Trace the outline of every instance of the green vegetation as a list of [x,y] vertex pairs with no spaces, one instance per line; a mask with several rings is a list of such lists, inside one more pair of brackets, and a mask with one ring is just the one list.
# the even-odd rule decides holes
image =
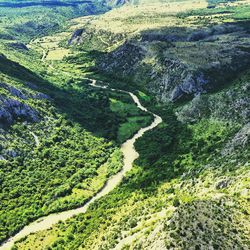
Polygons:
[[[38,5],[17,9],[0,6],[4,17],[0,27],[0,52],[5,55],[0,55],[0,200],[0,241],[4,240],[32,221],[44,215],[81,206],[98,192],[109,178],[122,168],[122,157],[119,146],[143,127],[152,123],[152,117],[137,108],[129,95],[89,86],[90,78],[98,79],[97,83],[134,92],[148,109],[162,117],[163,123],[136,141],[135,146],[140,156],[134,164],[133,168],[124,178],[121,184],[105,196],[91,204],[87,212],[55,225],[49,229],[29,235],[15,244],[14,249],[121,249],[248,249],[250,237],[249,174],[249,102],[250,76],[249,45],[249,1],[158,1],[140,0],[98,16],[78,17],[90,13],[85,4],[80,4],[79,9],[72,6],[47,7]],[[109,9],[98,0],[94,13],[99,13]],[[33,10],[38,25],[31,24],[29,15]],[[123,1],[105,1],[112,5],[123,4]],[[6,107],[13,101],[18,108]],[[12,115],[7,117],[3,109]]]
[[111,110],[116,113],[117,117],[121,117],[121,119],[125,121],[120,125],[120,126],[117,133],[117,138],[118,142],[122,143],[123,142],[127,139],[132,137],[141,127],[146,127],[152,121],[152,117],[148,116],[150,115],[145,115],[143,111],[138,112],[138,109],[131,103],[131,99],[127,98],[130,103],[126,103],[121,101],[124,97],[124,93],[123,95],[119,94],[114,96],[118,99],[111,99]]
[[[91,3],[87,1],[82,1],[82,3],[69,5],[70,6],[61,6],[58,3],[51,6],[42,1],[34,1],[34,6],[32,6],[32,0],[30,6],[24,6],[28,3],[21,2],[16,2],[13,4],[25,5],[22,7],[16,8],[12,6],[7,6],[10,1],[6,1],[6,6],[1,6],[4,4],[0,4],[1,12],[1,37],[7,40],[17,40],[20,42],[27,42],[34,38],[44,36],[50,33],[51,34],[61,29],[65,29],[67,19],[68,20],[80,16],[88,15],[94,13],[103,13],[109,9],[96,0]],[[49,2],[53,4],[53,1]]]
[[[89,81],[81,79],[77,74],[72,78],[74,67],[70,75],[57,74],[67,63],[63,62],[57,64],[55,70],[49,71],[45,62],[41,64],[39,51],[28,49],[26,45],[10,47],[9,40],[4,39],[0,47],[0,81],[0,101],[1,105],[0,114],[0,169],[1,198],[0,215],[0,242],[9,237],[26,225],[38,218],[47,214],[77,207],[85,203],[102,188],[109,177],[119,171],[122,167],[122,155],[117,147],[133,134],[143,125],[150,122],[151,117],[147,116],[136,107],[130,96],[92,88],[88,85]],[[16,10],[1,7],[1,12],[6,17],[1,24],[1,28],[18,36],[14,39],[22,42],[30,40],[54,30],[39,31],[37,27],[32,30],[12,31],[17,24],[30,20],[30,13],[34,10],[34,16],[40,15],[56,22],[60,19],[60,14],[64,16],[62,24],[69,18],[74,16],[68,7],[59,8],[55,19],[50,14],[51,10],[44,7],[30,7]],[[132,128],[122,130],[122,137],[119,131],[132,117],[138,117]],[[114,108],[113,101],[119,101],[121,105],[118,109]],[[26,14],[20,17],[19,11]],[[78,8],[78,13],[85,14]],[[65,15],[66,11],[72,14]],[[60,31],[58,26],[55,31]],[[36,36],[33,31],[37,32]]]
[[[12,234],[36,218],[52,212],[60,211],[78,206],[84,203],[98,191],[104,184],[108,177],[121,169],[122,156],[115,143],[97,137],[101,136],[121,143],[139,129],[139,125],[135,121],[135,127],[129,130],[124,130],[121,139],[119,129],[125,125],[127,120],[139,115],[140,121],[149,122],[150,117],[146,116],[132,103],[132,99],[126,95],[118,95],[109,91],[95,90],[87,85],[87,82],[79,82],[72,86],[66,86],[62,84],[60,89],[56,86],[42,79],[23,67],[2,57],[2,62],[5,66],[0,81],[6,83],[0,92],[0,96],[6,99],[17,100],[31,108],[37,117],[35,123],[31,123],[30,113],[15,118],[15,122],[11,127],[5,120],[1,120],[2,127],[1,132],[1,156],[4,160],[0,160],[1,168],[1,197],[2,201],[0,217],[2,222],[1,229],[1,240]],[[118,110],[114,109],[112,100],[119,97],[121,105]],[[41,94],[38,89],[47,94]],[[96,136],[86,131],[92,131]],[[36,142],[35,135],[40,142]],[[16,70],[12,69],[14,65]]]
[[[58,89],[21,66],[2,57],[1,61],[4,66],[1,75],[1,88],[0,95],[3,100],[9,100],[9,104],[4,104],[9,112],[14,112],[16,106],[11,107],[12,103],[19,101],[20,115],[13,113],[13,120],[9,121],[2,115],[1,120],[1,199],[1,240],[12,234],[29,222],[43,215],[53,212],[71,208],[81,205],[100,189],[110,175],[118,171],[121,167],[121,161],[122,157],[114,143],[108,141],[102,138],[98,138],[85,130],[92,126],[92,131],[107,136],[112,133],[112,129],[118,130],[119,122],[115,125],[116,120],[112,122],[113,126],[110,130],[104,131],[110,126],[105,121],[110,119],[104,115],[109,111],[108,94],[101,97],[87,86],[76,91],[72,88]],[[88,119],[91,112],[97,113],[96,119],[103,120],[103,124],[94,127],[93,124],[98,124],[93,120]],[[40,87],[46,95],[37,92]],[[99,115],[94,109],[100,110]],[[90,103],[95,105],[92,109]],[[39,142],[35,141],[37,136]],[[81,111],[78,107],[83,107]]]
[[[223,150],[232,144],[235,133],[239,131],[245,121],[238,119],[238,123],[231,123],[238,114],[231,112],[231,102],[220,102],[221,106],[212,107],[210,115],[204,114],[195,122],[180,122],[173,111],[181,107],[171,105],[167,107],[151,102],[147,103],[164,118],[164,122],[159,128],[148,133],[135,144],[140,156],[133,169],[126,177],[123,183],[111,193],[91,206],[88,212],[71,219],[64,223],[60,223],[51,229],[30,236],[16,245],[18,249],[28,249],[31,245],[39,249],[45,246],[52,249],[64,248],[69,249],[110,249],[118,245],[126,249],[146,249],[155,245],[160,248],[167,249],[171,247],[176,248],[187,249],[196,245],[200,247],[209,245],[211,239],[214,247],[231,249],[247,248],[249,237],[248,225],[249,207],[247,191],[249,174],[249,150],[242,145],[225,156]],[[244,98],[239,90],[249,82],[249,74],[244,74],[231,85],[230,91],[238,92],[239,98]],[[220,98],[226,94],[228,90],[223,90],[218,93],[207,95],[207,99]],[[223,120],[220,116],[220,111],[225,110],[226,107],[229,111]],[[191,114],[186,112],[187,117]]]

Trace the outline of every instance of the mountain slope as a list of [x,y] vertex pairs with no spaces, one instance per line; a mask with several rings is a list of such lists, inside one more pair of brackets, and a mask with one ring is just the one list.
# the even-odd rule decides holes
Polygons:
[[[59,109],[57,105],[61,106],[59,96],[65,100],[67,93],[50,86],[45,81],[20,65],[7,59],[3,54],[0,58],[1,71],[0,75],[1,83],[0,101],[1,105],[0,114],[1,139],[0,150],[1,180],[1,208],[0,212],[1,222],[1,241],[31,221],[45,214],[79,205],[90,197],[101,188],[108,176],[119,169],[121,155],[114,144],[102,138],[98,138],[86,130],[80,123],[73,119],[77,112],[76,105],[73,109],[73,98],[71,98],[71,114],[66,114],[67,108],[63,110]],[[82,103],[91,102],[86,91],[82,96]],[[40,92],[39,88],[45,90],[48,85],[46,93]]]
[[[37,25],[23,35],[16,30],[18,14],[9,27],[3,25],[0,62],[0,166],[1,203],[0,218],[0,242],[5,239],[33,220],[49,213],[69,209],[83,204],[101,188],[107,179],[122,168],[122,156],[118,148],[122,142],[129,138],[140,128],[151,122],[152,118],[136,108],[130,97],[122,93],[113,93],[106,89],[93,89],[86,78],[97,78],[99,83],[134,92],[148,109],[162,117],[164,121],[158,128],[147,133],[136,142],[135,146],[140,155],[133,167],[117,188],[90,206],[87,212],[55,225],[48,230],[32,234],[16,243],[14,249],[185,249],[249,249],[250,230],[249,183],[250,173],[249,169],[250,103],[249,96],[250,70],[249,1],[220,2],[192,1],[145,1],[127,4],[123,1],[110,1],[114,5],[124,5],[102,15],[82,17],[68,21],[60,16],[69,11],[71,7],[58,9],[55,22],[60,21],[55,34],[51,30],[34,35]],[[49,8],[36,10],[35,16],[46,15],[49,20],[55,17]],[[23,23],[30,22],[28,13]],[[14,40],[5,35],[15,35]],[[25,7],[22,11],[32,11]],[[9,20],[13,14],[11,10]]]
[[[34,245],[37,249],[41,249],[45,246],[54,249],[60,248],[71,249],[189,249],[195,248],[232,249],[248,249],[249,233],[249,126],[242,117],[235,122],[237,115],[228,98],[234,96],[236,104],[243,103],[247,105],[237,109],[240,114],[249,109],[248,95],[242,96],[242,90],[248,88],[249,72],[235,81],[229,90],[224,90],[208,96],[208,101],[205,96],[199,101],[195,99],[189,107],[195,110],[187,109],[176,117],[171,109],[159,105],[158,111],[164,119],[165,123],[158,129],[149,133],[143,138],[138,141],[136,147],[140,154],[140,158],[136,163],[133,170],[126,177],[122,185],[105,197],[91,206],[90,210],[86,213],[59,224],[48,230],[30,236],[16,245],[18,249],[26,249]],[[205,112],[206,103],[216,104],[210,107],[211,113]],[[192,114],[201,114],[195,120]],[[184,116],[186,121],[177,121]],[[228,110],[225,115],[224,110]]]
[[[118,146],[134,133],[143,124],[150,123],[151,117],[147,116],[136,107],[131,98],[123,94],[112,94],[106,91],[98,90],[94,91],[89,85],[89,80],[84,80],[76,75],[73,79],[68,76],[54,72],[48,74],[48,64],[41,62],[40,54],[24,44],[24,40],[16,37],[16,41],[1,39],[0,70],[0,158],[1,172],[0,183],[1,187],[0,226],[0,241],[5,240],[32,221],[47,214],[80,206],[101,189],[109,177],[114,174],[121,168],[122,156],[119,150]],[[136,117],[129,131],[120,132],[120,127],[126,127],[129,120]],[[33,8],[21,10],[30,14]],[[13,10],[9,13],[9,18],[13,17]],[[32,34],[28,33],[28,40],[32,39]],[[43,13],[36,10],[39,15]],[[39,11],[47,11],[43,9]]]
[[216,4],[217,8],[207,8],[206,2],[196,3],[190,2],[162,4],[154,3],[154,8],[147,3],[136,7],[124,6],[86,22],[75,42],[70,45],[72,49],[82,52],[70,58],[71,62],[80,65],[88,60],[85,55],[91,55],[95,62],[96,76],[110,82],[111,86],[132,90],[140,96],[142,102],[163,118],[163,124],[136,142],[136,147],[141,157],[135,162],[133,170],[128,174],[121,185],[105,197],[93,204],[86,213],[56,225],[50,229],[30,236],[16,244],[16,249],[27,249],[34,245],[36,249],[107,249],[248,249],[250,233],[249,212],[249,135],[250,104],[249,95],[250,70],[249,59],[249,5],[247,1]]

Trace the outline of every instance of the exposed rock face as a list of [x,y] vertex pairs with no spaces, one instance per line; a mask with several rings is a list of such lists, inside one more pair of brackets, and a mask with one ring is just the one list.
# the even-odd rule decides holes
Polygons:
[[202,118],[202,117],[206,117],[210,115],[211,112],[210,107],[210,103],[208,97],[205,95],[198,95],[192,99],[189,104],[185,106],[178,112],[176,114],[178,118],[181,122],[188,123],[192,123],[196,122]]
[[18,89],[5,83],[0,83],[0,87],[1,87],[9,91],[12,95],[24,100],[28,99],[27,98],[27,93],[24,92],[26,91]]
[[[173,101],[177,100],[186,95],[197,95],[206,92],[206,86],[208,83],[208,78],[207,80],[202,72],[201,72],[190,69],[189,67],[177,59],[166,59],[164,65],[164,70],[163,74],[157,76],[152,78],[153,82],[149,87],[151,91],[158,95],[162,101],[169,99]],[[156,83],[159,87],[157,90]],[[176,85],[177,81],[180,84]]]
[[175,100],[181,98],[183,95],[188,94],[194,94],[196,95],[206,91],[204,87],[208,82],[207,78],[206,80],[203,74],[201,72],[198,76],[197,74],[196,76],[189,73],[186,76],[179,86],[176,86],[171,94],[171,95],[170,99],[174,101]]
[[[157,97],[163,101],[170,100],[175,101],[186,95],[197,95],[206,92],[207,86],[209,82],[202,71],[193,69],[183,62],[176,58],[165,58],[161,65],[157,65],[158,62],[150,67],[143,61],[147,56],[147,50],[144,46],[140,46],[137,44],[128,42],[107,56],[98,66],[103,71],[111,74],[115,72],[121,76],[128,79],[133,78],[140,81],[145,80],[148,84],[148,88],[151,92],[155,93]],[[144,75],[139,76],[137,72],[144,71]],[[155,70],[160,67],[160,71]]]
[[127,3],[130,3],[132,1],[130,0],[106,0],[107,4],[111,6],[115,6],[113,7],[118,6],[119,6],[123,5]]
[[170,42],[185,41],[186,39],[185,34],[167,34],[150,33],[144,33],[146,34],[142,34],[141,37],[142,41],[152,42],[153,41]]
[[129,77],[129,75],[134,73],[135,68],[139,65],[139,63],[143,58],[145,54],[142,48],[132,43],[128,42],[126,42],[126,43],[113,52],[113,53],[109,54],[105,57],[103,59],[98,66],[98,67],[106,72],[111,74],[116,70],[124,77]]
[[249,32],[244,26],[229,23],[210,26],[194,28],[176,27],[172,29],[166,28],[144,31],[136,35],[115,50],[102,57],[97,65],[98,69],[103,72],[117,77],[122,78],[128,82],[141,83],[160,100],[164,102],[169,101],[175,101],[186,98],[193,98],[201,93],[219,89],[225,84],[229,84],[239,74],[250,67]]
[[222,25],[216,25],[210,28],[198,30],[193,32],[187,37],[187,41],[198,41],[206,39],[209,39],[209,37],[214,36],[225,34],[228,34],[241,31],[244,30],[240,27],[235,25],[229,24],[224,24]]
[[39,120],[37,111],[36,111],[28,105],[17,100],[3,97],[4,96],[0,96],[0,123],[1,123],[5,125],[9,125],[19,118],[27,120],[32,122],[36,122]]
[[22,101],[26,101],[29,99],[43,99],[47,100],[51,98],[45,94],[41,93],[38,92],[33,94],[22,88],[17,88],[8,84],[1,82],[0,84],[0,88],[7,90],[7,96],[3,94],[0,94],[0,125],[10,125],[15,121],[19,119],[32,122],[38,122],[39,118],[39,115],[37,111],[28,104]]
[[[27,100],[28,98],[37,99],[45,99],[49,100],[51,98],[47,95],[39,92],[35,94],[31,94],[29,93],[25,90],[21,88],[18,89],[5,83],[0,82],[0,87],[5,89],[9,91],[10,94],[23,100]],[[32,84],[32,89],[36,89],[35,88]]]
[[239,47],[237,43],[225,48],[224,43],[215,46],[204,42],[204,46],[213,46],[211,51],[204,53],[202,44],[193,43],[177,46],[171,42],[163,42],[165,47],[161,48],[161,42],[156,42],[130,41],[100,59],[102,60],[97,65],[98,69],[105,73],[123,78],[129,82],[138,82],[146,84],[148,90],[156,95],[157,98],[162,101],[175,101],[187,97],[194,97],[199,94],[208,92],[208,91],[220,88],[221,85],[229,83],[233,79],[241,72],[250,67],[250,55],[248,51],[242,47]]
[[29,50],[27,46],[25,44],[17,42],[13,43],[9,43],[9,46],[14,48],[17,49],[24,50],[28,51]]
[[76,44],[78,44],[80,42],[81,38],[82,35],[85,30],[83,29],[77,29],[73,34],[71,38],[68,42],[69,45]]
[[[230,121],[234,123],[237,121],[242,124],[248,124],[250,119],[250,101],[249,94],[247,90],[249,85],[242,80],[242,86],[237,85],[239,84],[238,79],[235,85],[231,86],[230,90],[221,91],[215,94],[211,95],[199,95],[195,96],[192,100],[185,105],[180,108],[176,113],[179,121],[186,123],[193,123],[198,121],[204,117],[213,117],[217,119]],[[227,151],[231,147],[227,146],[225,150]]]
[[13,40],[16,39],[12,36],[8,34],[2,33],[1,31],[0,38],[0,39],[9,40]]
[[6,149],[8,150],[3,150],[3,153],[8,156],[12,158],[14,158],[18,156],[18,154],[15,150],[11,149]]
[[221,180],[216,184],[215,188],[218,189],[223,189],[227,187],[228,187],[228,186],[230,183],[230,179],[223,179],[225,180]]
[[47,95],[43,93],[38,93],[34,95],[32,95],[33,100],[34,99],[43,99],[50,100],[51,98]]
[[0,161],[5,161],[5,159],[1,154],[0,157]]

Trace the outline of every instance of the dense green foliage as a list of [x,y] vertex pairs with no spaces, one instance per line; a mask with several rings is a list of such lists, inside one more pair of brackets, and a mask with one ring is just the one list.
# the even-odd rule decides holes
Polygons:
[[[1,202],[1,240],[31,221],[45,214],[78,206],[90,198],[104,183],[109,176],[117,172],[121,167],[121,154],[116,150],[115,144],[101,138],[93,137],[86,129],[98,135],[122,143],[142,126],[141,121],[149,122],[150,117],[146,116],[132,103],[132,99],[124,94],[118,94],[107,91],[96,90],[87,85],[88,81],[78,83],[73,86],[64,86],[58,87],[42,79],[23,67],[3,57],[1,62],[5,65],[1,78],[3,82],[7,82],[6,86],[18,89],[23,95],[15,96],[7,89],[2,88],[0,94],[8,98],[14,99],[31,106],[38,115],[39,121],[35,123],[27,123],[26,117],[18,117],[15,124],[10,127],[6,124],[1,131],[1,154],[5,160],[1,161],[1,199],[6,202]],[[135,116],[139,118],[139,123],[135,122],[134,126],[127,132],[123,130],[122,138],[118,129],[124,125]],[[38,89],[42,91],[47,96],[39,95]],[[37,146],[34,136],[38,137],[39,142]],[[16,70],[11,70],[14,64]],[[119,102],[120,106],[114,105]],[[29,81],[28,85],[24,81]],[[14,76],[17,80],[13,80]],[[108,159],[112,159],[109,163]]]
[[[172,14],[178,3],[162,5],[161,1],[153,1],[156,5],[147,7],[149,0],[141,0],[139,6],[127,8],[135,13],[131,18],[126,11],[121,22],[117,15],[122,9],[104,15],[110,22],[102,23],[102,16],[65,22],[70,18],[91,13],[85,4],[52,7],[37,5],[16,9],[0,6],[4,17],[0,26],[1,51],[0,60],[0,112],[4,109],[13,113],[13,119],[9,122],[5,116],[0,116],[0,235],[0,242],[37,218],[50,213],[78,207],[95,195],[104,185],[108,178],[122,169],[122,156],[118,147],[141,128],[152,122],[152,117],[138,109],[128,94],[91,87],[87,78],[96,78],[98,83],[134,92],[148,109],[162,117],[163,123],[136,141],[135,146],[140,156],[134,164],[133,168],[124,178],[122,183],[111,192],[91,205],[87,212],[60,223],[47,230],[30,235],[19,241],[13,249],[111,249],[115,247],[122,249],[235,249],[249,249],[249,103],[250,76],[249,67],[249,5],[219,1],[209,1],[209,8],[199,8]],[[215,80],[209,91],[190,95],[178,102],[170,102],[163,93],[168,88],[163,83],[171,83],[170,73],[176,76],[201,69]],[[68,44],[72,31],[82,26],[87,31],[79,38],[79,43]],[[18,112],[6,106],[6,100],[18,101],[18,107],[27,112]],[[107,9],[99,0],[93,12],[98,13]],[[15,42],[31,42],[27,48]],[[162,13],[161,7],[170,8],[170,13]],[[123,26],[127,28],[123,34],[119,28]],[[105,1],[114,4],[124,3],[117,1]],[[65,52],[65,57],[58,59],[61,52]],[[177,36],[169,42],[169,35]],[[157,26],[165,22],[168,27]],[[152,16],[159,11],[159,17]],[[34,20],[30,20],[32,10]],[[158,79],[163,74],[165,78]]]
[[[0,170],[1,199],[0,214],[0,242],[5,239],[33,220],[47,214],[80,206],[92,197],[105,183],[108,178],[119,171],[122,166],[122,156],[117,146],[128,138],[140,128],[143,124],[147,124],[152,119],[139,110],[128,95],[95,89],[89,86],[89,81],[80,79],[80,77],[73,78],[54,74],[47,74],[46,65],[39,62],[39,54],[33,50],[29,50],[17,47],[10,47],[6,39],[1,46],[1,48],[0,63],[0,74],[1,84],[0,89],[1,105],[7,101],[19,103],[20,115],[13,113],[13,120],[9,121],[4,116],[0,116]],[[15,39],[22,41],[28,41],[53,30],[42,29],[40,34],[38,26],[27,29],[25,22],[30,20],[30,13],[34,11],[34,16],[46,17],[47,23],[51,20],[64,24],[67,19],[77,15],[67,7],[60,7],[57,14],[49,9],[41,7],[18,9],[19,13],[14,9],[2,8],[2,13],[6,18],[2,20],[1,28],[16,35]],[[121,137],[119,130],[125,126],[132,117],[138,117],[129,131],[124,130]],[[15,107],[7,107],[4,111],[15,112]],[[22,25],[20,32],[13,28],[17,28],[16,21],[19,29]],[[77,13],[84,14],[80,8]],[[119,107],[113,103],[119,103]],[[59,27],[54,27],[58,31]]]
[[[248,212],[247,196],[239,195],[247,186],[247,179],[249,151],[241,147],[228,154],[226,158],[220,154],[245,121],[238,120],[238,124],[231,123],[234,114],[230,112],[220,121],[219,110],[229,109],[230,103],[222,102],[222,106],[211,108],[211,115],[203,114],[199,121],[192,123],[180,123],[173,111],[178,107],[172,106],[158,106],[152,101],[147,103],[164,118],[164,123],[157,129],[148,133],[136,143],[136,147],[140,154],[140,158],[136,163],[133,170],[126,177],[122,185],[104,198],[92,205],[90,209],[86,214],[80,215],[47,231],[29,237],[19,244],[20,249],[24,249],[35,243],[37,248],[41,248],[41,242],[45,242],[52,249],[89,249],[96,247],[103,249],[111,249],[131,235],[135,235],[135,243],[130,242],[128,246],[132,244],[133,249],[145,248],[151,244],[147,239],[154,236],[154,228],[162,228],[159,233],[163,239],[162,247],[179,247],[183,249],[191,248],[195,244],[206,245],[208,240],[212,236],[213,244],[219,248],[239,248],[247,246],[248,231],[244,224]],[[249,75],[245,75],[242,80],[238,78],[230,89],[234,91],[245,86],[249,79]],[[216,233],[218,223],[220,228],[227,231],[228,235]],[[227,92],[223,90],[219,93],[210,95],[209,98],[216,98],[216,96],[222,96]],[[160,240],[158,237],[153,237],[151,245]],[[183,222],[188,228],[182,229]],[[196,237],[204,237],[198,242]],[[200,229],[195,227],[198,222]],[[226,206],[231,202],[232,206]],[[162,214],[164,210],[169,211]],[[186,116],[190,116],[187,111]]]
[[[32,243],[39,249],[43,241],[51,249],[90,249],[94,247],[101,249],[111,249],[128,237],[133,234],[135,242],[130,242],[127,247],[131,246],[135,249],[145,248],[159,241],[159,237],[154,236],[154,230],[160,226],[159,233],[162,240],[162,247],[180,247],[184,249],[190,248],[195,244],[206,245],[212,236],[213,245],[220,249],[227,248],[243,248],[247,246],[247,230],[244,224],[248,214],[247,196],[241,194],[247,187],[249,148],[236,148],[226,156],[221,153],[244,123],[244,121],[230,122],[234,115],[230,108],[231,103],[221,102],[222,106],[212,107],[210,117],[205,113],[194,123],[181,123],[174,114],[175,106],[163,107],[157,107],[155,103],[149,102],[152,109],[163,117],[164,123],[157,129],[148,133],[135,144],[140,156],[133,169],[127,176],[122,184],[106,197],[92,205],[89,211],[85,214],[80,215],[47,231],[31,236],[17,244],[22,249],[28,248]],[[249,75],[245,75],[242,79],[237,79],[230,89],[234,91],[245,86],[249,79]],[[225,95],[226,91],[224,90],[208,98],[215,98]],[[220,111],[229,110],[221,121]],[[217,233],[218,228],[225,230],[229,234]],[[239,97],[234,94],[235,102]],[[185,222],[185,229],[181,226]]]

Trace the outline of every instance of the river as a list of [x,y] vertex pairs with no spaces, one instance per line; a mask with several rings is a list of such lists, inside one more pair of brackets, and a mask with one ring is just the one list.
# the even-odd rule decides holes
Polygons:
[[[32,233],[48,229],[60,221],[64,221],[76,215],[86,212],[88,208],[93,202],[106,195],[119,185],[123,178],[126,173],[132,169],[133,163],[139,156],[138,152],[135,149],[134,145],[136,140],[144,135],[144,133],[153,129],[159,125],[162,121],[161,117],[147,110],[140,102],[138,97],[132,93],[127,91],[116,89],[110,89],[110,90],[129,94],[138,108],[153,115],[154,119],[152,123],[148,126],[139,130],[133,137],[121,145],[121,150],[123,154],[124,158],[124,164],[122,170],[118,173],[110,178],[106,183],[104,187],[88,202],[84,205],[82,207],[58,213],[49,215],[41,218],[34,222],[26,226],[14,236],[10,238],[6,241],[0,246],[0,250],[10,250],[16,241]],[[96,84],[96,80],[91,80],[91,84],[90,85],[95,88],[99,88],[108,89],[108,86],[101,86]]]

